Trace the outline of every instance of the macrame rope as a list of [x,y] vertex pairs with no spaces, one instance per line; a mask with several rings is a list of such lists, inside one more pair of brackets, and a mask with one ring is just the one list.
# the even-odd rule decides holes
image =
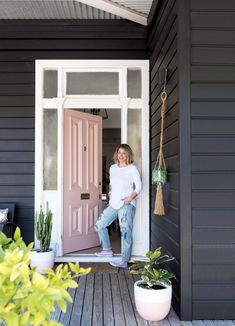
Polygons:
[[155,167],[161,168],[162,166],[165,167],[166,167],[163,153],[163,141],[164,123],[166,107],[166,104],[167,94],[164,90],[161,94],[162,105],[161,110],[161,123],[160,140],[160,147],[159,151],[155,165]]
[[[164,125],[164,121],[166,108],[166,104],[167,94],[165,90],[161,93],[162,108],[161,106],[161,123],[160,142],[160,146],[159,151],[155,165],[155,167],[159,170],[162,168],[166,168],[163,152],[163,139]],[[165,213],[163,199],[162,186],[161,182],[158,182],[157,185],[155,203],[154,214],[160,215],[164,215]]]

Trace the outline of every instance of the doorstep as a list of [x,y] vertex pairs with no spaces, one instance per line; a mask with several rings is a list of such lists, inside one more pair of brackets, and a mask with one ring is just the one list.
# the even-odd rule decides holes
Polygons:
[[[97,257],[96,255],[92,254],[85,254],[69,253],[71,254],[66,254],[62,256],[56,257],[55,258],[55,262],[66,262],[64,263],[71,262],[110,262],[116,259],[121,257],[121,255],[119,254],[115,254],[111,257]],[[145,257],[137,256],[132,256],[130,260],[130,262],[134,262],[132,261],[142,259]]]

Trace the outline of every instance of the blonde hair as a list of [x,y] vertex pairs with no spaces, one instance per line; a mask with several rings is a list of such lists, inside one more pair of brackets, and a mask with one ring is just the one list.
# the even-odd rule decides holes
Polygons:
[[117,164],[118,164],[118,153],[119,149],[123,149],[126,153],[127,157],[127,164],[132,164],[134,161],[134,155],[132,150],[128,144],[120,144],[115,150],[113,157],[113,161]]

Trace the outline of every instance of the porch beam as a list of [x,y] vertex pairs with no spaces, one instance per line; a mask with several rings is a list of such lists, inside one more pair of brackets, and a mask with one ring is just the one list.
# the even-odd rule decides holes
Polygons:
[[74,0],[76,1],[84,4],[110,13],[126,19],[137,23],[142,25],[147,26],[147,17],[145,14],[139,13],[131,9],[117,3],[115,3],[109,0]]

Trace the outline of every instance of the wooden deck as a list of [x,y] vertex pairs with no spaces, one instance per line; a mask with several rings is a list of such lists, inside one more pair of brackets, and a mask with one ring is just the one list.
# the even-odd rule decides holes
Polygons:
[[117,273],[99,272],[91,273],[86,276],[80,278],[79,287],[70,291],[70,293],[73,298],[73,303],[68,305],[66,314],[63,314],[58,308],[53,315],[53,319],[60,322],[64,325],[77,326],[149,326],[235,326],[235,321],[225,320],[227,321],[209,320],[200,320],[189,322],[180,321],[172,308],[166,320],[158,322],[149,322],[142,319],[138,314],[135,308],[133,288],[134,279],[127,269],[120,269]]

